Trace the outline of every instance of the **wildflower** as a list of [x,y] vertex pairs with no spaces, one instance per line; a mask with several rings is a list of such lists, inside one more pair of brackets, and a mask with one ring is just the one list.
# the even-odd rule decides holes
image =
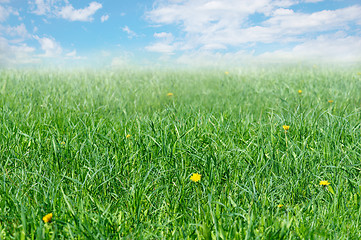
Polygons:
[[333,103],[335,101],[331,100],[328,100],[328,103]]
[[193,173],[191,177],[190,176],[190,180],[194,181],[192,182],[197,182],[201,180],[201,175],[197,173]]
[[175,94],[171,93],[168,93],[167,96],[173,96]]
[[225,75],[229,75],[229,72],[227,71],[225,71]]
[[302,94],[302,90],[298,90],[298,93],[301,94]]
[[290,127],[291,126],[285,125],[282,126],[285,131],[288,131]]
[[65,145],[65,142],[63,141],[62,140],[61,145]]
[[329,183],[326,179],[325,181],[321,181],[320,180],[319,185],[324,186],[330,185],[330,181]]
[[129,135],[128,133],[126,136],[127,139],[131,137],[130,133]]
[[43,217],[43,219],[44,223],[48,223],[51,222],[53,215],[54,214],[50,213],[46,215]]
[[285,205],[282,204],[277,205],[278,208],[281,208]]

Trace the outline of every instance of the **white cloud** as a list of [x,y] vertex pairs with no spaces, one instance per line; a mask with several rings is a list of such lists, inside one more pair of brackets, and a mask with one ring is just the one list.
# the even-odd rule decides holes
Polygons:
[[18,11],[17,11],[10,7],[6,7],[6,8],[0,5],[0,22],[4,22],[11,14],[18,16],[19,16],[19,15]]
[[356,22],[361,20],[361,6],[352,6],[350,7],[341,9],[333,10],[326,10],[317,12],[310,14],[299,13],[295,13],[291,11],[286,14],[275,11],[273,17],[266,21],[265,20],[265,25],[269,27],[274,27],[276,26],[281,28],[283,32],[294,34],[301,34],[309,32],[321,31],[325,31],[337,29],[347,26],[350,22]]
[[4,8],[5,7],[0,6],[0,22],[1,22],[5,21],[8,17],[10,13]]
[[50,13],[59,6],[57,5],[63,1],[55,0],[36,0],[33,2],[29,1],[33,9],[32,13],[39,15],[52,14]]
[[325,1],[323,0],[303,0],[303,2],[308,3],[315,3]]
[[92,21],[93,19],[92,15],[93,16],[97,10],[101,9],[103,5],[97,2],[91,2],[88,7],[81,9],[74,9],[73,5],[68,5],[62,8],[59,13],[59,16],[70,21]]
[[342,32],[337,32],[339,33],[318,36],[316,39],[308,40],[294,47],[290,51],[280,50],[265,53],[259,56],[262,59],[278,59],[289,60],[302,59],[306,60],[309,59],[313,59],[323,61],[357,61],[361,61],[361,36],[347,36]]
[[345,62],[361,62],[361,36],[348,36],[342,32],[337,32],[339,33],[322,35],[313,40],[308,40],[295,46],[289,50],[283,50],[269,51],[259,55],[254,55],[254,51],[243,51],[222,53],[204,50],[201,50],[184,53],[179,57],[174,60],[177,65],[190,66],[204,66],[233,67],[242,65],[264,63],[288,63],[307,62],[311,60],[314,62],[324,63]]
[[156,38],[163,38],[173,40],[173,38],[174,38],[172,33],[165,32],[161,32],[159,33],[154,33],[153,37],[154,36]]
[[[165,53],[173,52],[179,50],[211,50],[211,51],[228,49],[229,47],[248,48],[250,44],[263,43],[305,43],[312,40],[325,33],[338,31],[341,29],[348,29],[352,24],[361,25],[361,6],[357,5],[335,10],[327,10],[310,13],[303,13],[288,8],[300,3],[300,0],[280,0],[276,1],[268,0],[241,1],[237,0],[170,0],[158,2],[153,9],[146,14],[147,19],[159,26],[166,25],[177,25],[184,34],[182,39],[178,38],[176,44],[170,41],[166,42],[160,35],[156,34],[154,36],[158,41],[145,48],[149,51],[155,51]],[[263,15],[264,20],[254,21],[253,14]],[[301,2],[319,2],[316,0],[304,0]]]
[[183,54],[174,61],[179,66],[204,67],[202,66],[226,67],[230,67],[243,65],[248,62],[249,62],[252,57],[251,53],[249,53],[242,51],[237,52],[219,53],[205,50],[201,50]]
[[77,51],[75,50],[73,50],[73,51],[66,54],[67,57],[75,57],[77,55]]
[[32,12],[38,15],[42,15],[49,11],[50,11],[50,5],[45,3],[44,0],[35,0],[36,7],[38,7]]
[[165,24],[181,24],[186,32],[193,32],[206,31],[209,27],[222,28],[228,26],[240,26],[247,21],[248,16],[255,13],[270,14],[273,9],[280,6],[287,7],[296,3],[296,1],[286,0],[280,0],[276,1],[266,0],[241,1],[237,0],[216,0],[212,1],[200,0],[180,0],[176,1],[166,1],[156,5],[154,9],[146,14],[147,18],[156,23]]
[[41,46],[41,48],[44,52],[45,53],[39,56],[46,57],[57,57],[61,55],[62,51],[62,49],[59,43],[55,41],[55,39],[47,37],[39,38],[41,37],[35,36],[33,37],[37,40]]
[[83,56],[79,56],[78,57],[77,52],[75,48],[74,50],[65,54],[65,59],[81,60],[87,59],[87,58]]
[[31,47],[30,47],[26,44],[23,43],[19,44],[12,44],[6,39],[0,36],[0,66],[17,66],[15,65],[34,63],[38,62],[38,59],[37,59],[33,57],[33,53],[35,52],[35,48]]
[[138,36],[137,35],[134,31],[130,30],[131,29],[127,26],[125,26],[121,29],[128,34],[128,38],[131,39],[134,37]]
[[173,54],[174,50],[176,49],[175,45],[170,44],[162,42],[158,42],[160,43],[155,43],[145,47],[146,50],[151,52],[155,52],[167,54]]
[[162,32],[158,33],[155,33],[152,35],[160,41],[149,45],[145,47],[146,50],[152,52],[156,52],[166,54],[174,54],[172,53],[176,50],[178,43],[173,43],[174,37],[172,33],[166,32]]
[[20,37],[24,39],[30,37],[30,35],[27,30],[24,24],[25,23],[21,23],[20,25],[13,27],[8,26],[5,30],[8,36],[15,37]]
[[102,4],[94,1],[89,4],[89,6],[81,9],[76,9],[70,4],[68,0],[32,0],[34,1],[29,1],[29,3],[33,9],[32,12],[38,15],[45,15],[48,17],[60,17],[70,21],[93,21],[93,16],[96,12],[98,10],[102,8]]
[[102,16],[101,17],[101,22],[104,22],[108,20],[109,19],[109,15],[104,15]]

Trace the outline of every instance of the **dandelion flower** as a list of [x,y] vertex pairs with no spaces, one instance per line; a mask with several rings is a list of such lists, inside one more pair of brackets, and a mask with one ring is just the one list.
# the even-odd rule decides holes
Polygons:
[[285,125],[282,126],[285,131],[288,131],[290,127],[291,126]]
[[277,205],[278,208],[281,208],[285,205],[282,204]]
[[298,93],[301,94],[302,92],[302,90],[298,90]]
[[225,75],[229,75],[229,72],[227,71],[225,71]]
[[326,179],[325,181],[321,181],[320,180],[319,185],[324,186],[330,185],[330,181],[329,183]]
[[328,100],[328,103],[333,103],[335,101],[331,100]]
[[126,136],[127,139],[131,137],[130,133],[129,135],[128,133]]
[[175,94],[171,93],[168,93],[167,96],[173,96]]
[[201,175],[197,173],[193,173],[191,177],[190,176],[190,180],[194,181],[192,182],[197,182],[201,180]]
[[46,215],[43,217],[43,219],[44,223],[48,223],[51,222],[53,215],[54,214],[50,213]]

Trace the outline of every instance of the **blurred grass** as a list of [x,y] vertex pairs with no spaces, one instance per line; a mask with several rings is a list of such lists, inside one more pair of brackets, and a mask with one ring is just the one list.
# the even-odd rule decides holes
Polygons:
[[[294,67],[230,70],[228,75],[221,71],[135,71],[65,71],[1,70],[0,75],[0,175],[0,239],[108,239],[117,238],[142,239],[169,238],[210,239],[357,239],[361,238],[360,226],[361,200],[360,174],[361,134],[361,82],[360,69],[343,69]],[[49,213],[54,213],[53,222],[45,224],[41,218]],[[201,182],[195,183],[189,179],[192,173],[202,174]],[[320,180],[328,180],[334,192],[318,185]],[[281,125],[290,125],[286,134]]]

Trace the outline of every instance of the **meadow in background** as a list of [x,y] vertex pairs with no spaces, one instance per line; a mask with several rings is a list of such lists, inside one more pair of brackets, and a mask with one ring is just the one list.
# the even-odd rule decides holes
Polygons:
[[203,71],[161,70],[93,71],[72,71],[0,70],[0,239],[9,239],[166,239],[361,239],[361,187],[361,68],[299,67],[285,67],[274,68],[230,69]]

